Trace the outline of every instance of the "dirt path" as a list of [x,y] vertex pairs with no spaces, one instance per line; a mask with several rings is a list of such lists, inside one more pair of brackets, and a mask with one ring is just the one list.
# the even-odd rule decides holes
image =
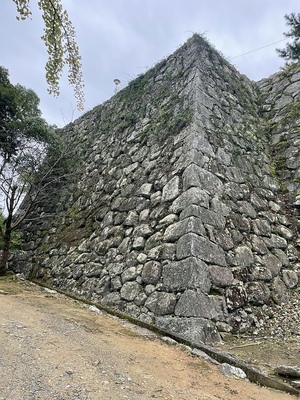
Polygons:
[[121,399],[140,400],[156,399],[197,400],[219,399],[226,400],[289,400],[296,398],[288,394],[261,387],[246,381],[225,377],[219,371],[218,366],[193,356],[179,346],[170,345],[149,332],[137,331],[127,323],[111,316],[91,311],[88,307],[74,300],[26,282],[14,282],[0,281],[0,400],[117,400]]

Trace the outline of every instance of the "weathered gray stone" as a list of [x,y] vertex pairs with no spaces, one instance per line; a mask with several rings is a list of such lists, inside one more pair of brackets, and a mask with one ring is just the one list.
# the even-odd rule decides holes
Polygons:
[[253,251],[257,253],[262,255],[268,253],[268,249],[264,242],[259,236],[255,235],[253,235],[252,240],[252,245]]
[[181,211],[190,205],[194,204],[209,208],[209,194],[205,191],[199,188],[193,187],[192,187],[181,194],[172,204],[171,209],[170,207],[171,212],[176,213],[180,212]]
[[282,375],[288,377],[296,378],[300,378],[300,367],[296,366],[281,365],[277,367],[276,366],[274,370],[277,374]]
[[[186,148],[187,153],[190,149],[195,149],[202,153],[211,157],[215,157],[215,155],[212,147],[208,140],[206,139],[205,134],[203,128],[201,128],[201,126],[197,124],[194,128],[192,132],[187,138],[188,139],[185,144]],[[202,112],[206,114],[206,108],[202,106]]]
[[162,248],[161,255],[162,260],[166,260],[173,261],[176,259],[176,245],[173,243],[165,243],[160,247]]
[[[78,250],[81,252],[85,253],[90,251],[90,241],[88,240],[84,240],[80,245],[79,247],[78,245]],[[51,255],[51,252],[50,253]]]
[[145,302],[147,299],[147,295],[145,293],[141,292],[139,293],[138,293],[136,297],[134,299],[134,303],[138,306],[143,306]]
[[231,230],[231,237],[233,241],[234,245],[238,245],[240,243],[244,240],[244,235],[236,229],[232,229],[234,230]]
[[108,272],[111,277],[116,277],[114,276],[119,275],[123,272],[123,268],[124,268],[122,263],[112,263],[107,266],[107,268]]
[[267,189],[270,189],[271,191],[276,192],[279,190],[280,190],[280,186],[278,182],[271,176],[269,175],[265,175],[263,178],[263,183],[262,181],[263,186]]
[[271,210],[275,212],[279,212],[281,210],[281,206],[277,203],[273,201],[269,201],[269,205]]
[[225,169],[225,174],[226,177],[229,181],[239,183],[244,183],[246,180],[244,175],[241,170],[235,167],[230,167]]
[[180,219],[183,220],[186,218],[193,216],[199,218],[203,224],[207,224],[212,226],[218,229],[224,229],[225,227],[226,221],[222,213],[217,213],[213,211],[199,206],[193,205],[191,205],[182,211],[180,215]]
[[261,266],[257,266],[252,269],[251,270],[252,279],[255,280],[259,280],[268,282],[272,280],[272,275],[271,270],[266,267]]
[[278,276],[274,278],[272,288],[272,299],[278,304],[286,303],[288,300],[288,296],[287,289],[283,281],[278,277]]
[[243,370],[241,368],[235,367],[231,365],[226,363],[222,363],[220,366],[220,371],[224,376],[229,377],[233,377],[242,379],[246,379],[247,377],[247,376]]
[[230,268],[232,273],[233,273],[234,279],[235,279],[234,284],[237,284],[236,280],[240,281],[245,283],[251,280],[251,276],[250,271],[252,268],[253,267],[243,267],[238,266]]
[[246,285],[246,289],[249,303],[257,306],[266,304],[269,302],[270,296],[270,291],[268,287],[262,282],[248,282]]
[[142,224],[138,226],[134,229],[134,234],[137,236],[141,236],[146,238],[150,236],[153,232],[153,231],[149,225],[147,224]]
[[156,315],[164,315],[173,314],[175,307],[176,301],[176,297],[175,295],[171,293],[159,292],[153,292],[148,298],[145,303],[145,307],[146,307],[152,312]]
[[135,280],[138,275],[137,268],[133,266],[134,267],[132,267],[125,269],[121,276],[123,284],[128,281]]
[[282,262],[274,255],[270,253],[264,255],[261,259],[262,264],[267,268],[268,268],[274,278],[276,276],[279,274],[282,267]]
[[128,211],[136,209],[137,202],[137,198],[133,197],[131,198],[122,200],[120,205],[116,208],[115,209],[122,212],[128,212]]
[[213,194],[213,195],[221,193],[223,185],[220,179],[210,172],[205,169],[200,167],[195,164],[191,164],[191,165],[187,167],[183,174],[183,190],[187,190],[192,187],[196,187],[201,188]]
[[147,221],[149,217],[150,211],[149,209],[145,209],[141,211],[139,217],[139,222],[145,222]]
[[163,236],[161,232],[156,232],[147,239],[145,245],[145,251],[152,249],[152,248],[157,246],[161,244],[162,242],[162,238]]
[[155,292],[156,288],[156,286],[151,284],[149,284],[145,286],[145,292],[147,296],[148,296],[154,292]]
[[224,233],[220,232],[222,233],[216,233],[215,238],[217,243],[223,250],[227,251],[233,248],[234,246],[234,244],[229,233]]
[[180,261],[167,264],[163,267],[163,283],[165,288],[169,291],[179,291],[184,290],[187,288],[197,288],[201,289],[204,293],[208,293],[210,289],[211,285],[209,278],[208,268],[206,264],[202,261],[194,257],[191,257]]
[[259,211],[265,210],[268,208],[268,204],[266,200],[262,199],[258,194],[253,192],[252,194],[251,192],[250,199],[251,203],[256,210]]
[[277,233],[284,238],[288,240],[291,240],[293,237],[293,232],[291,230],[284,226],[278,226],[277,229]]
[[155,324],[160,328],[166,331],[180,336],[186,338],[196,344],[214,344],[220,342],[221,340],[220,336],[216,328],[215,323],[206,319],[200,318],[157,317],[155,318]]
[[112,278],[111,279],[111,288],[113,291],[120,290],[122,287],[122,281],[120,276],[116,276]]
[[154,247],[149,250],[148,254],[148,258],[152,260],[156,260],[160,261],[162,258],[163,248],[165,248],[161,245]]
[[164,187],[162,193],[162,201],[169,201],[173,200],[178,196],[180,192],[179,187],[179,183],[180,181],[178,176],[174,176]]
[[102,240],[98,238],[97,238],[91,242],[91,248],[100,255],[105,255],[110,246],[111,242],[110,240]]
[[283,249],[287,248],[287,244],[288,246],[286,239],[283,238],[277,235],[272,234],[270,238],[264,237],[263,239],[266,245],[269,249],[280,248],[278,249]]
[[226,317],[226,309],[225,305],[224,300],[221,296],[210,296],[202,292],[198,289],[195,290],[187,289],[182,295],[178,301],[177,306],[176,304],[174,315],[182,317],[200,317],[205,318],[216,321],[224,321]]
[[217,156],[221,161],[223,165],[229,166],[231,162],[231,155],[228,153],[223,149],[219,147],[217,151]]
[[109,211],[105,216],[101,224],[101,227],[104,228],[108,226],[113,224],[113,212],[111,211]]
[[228,333],[232,332],[233,328],[231,326],[224,322],[218,321],[216,322],[216,326],[219,332],[224,332]]
[[126,226],[135,226],[137,225],[139,221],[139,217],[136,211],[134,210],[129,212],[128,215],[123,224]]
[[91,263],[87,263],[84,269],[84,275],[87,277],[99,277],[101,274],[103,267],[101,264],[90,262]]
[[[85,263],[83,264],[90,262],[95,261],[96,257],[97,259],[97,254],[93,253],[83,253],[76,257],[73,261],[74,264],[80,264]],[[99,265],[98,266],[99,268]]]
[[238,201],[237,204],[240,212],[246,216],[255,219],[257,215],[257,213],[251,203],[250,203],[246,201]]
[[244,195],[242,191],[241,190],[240,185],[234,182],[229,182],[224,185],[224,194],[228,197],[234,201],[242,200],[244,197]]
[[134,250],[140,250],[144,249],[145,245],[145,238],[141,236],[139,237],[134,238],[133,242],[132,247]]
[[139,294],[141,290],[141,285],[137,282],[133,281],[129,281],[124,283],[120,291],[120,295],[122,299],[129,301],[133,301],[138,294]]
[[161,191],[156,191],[155,193],[151,194],[150,198],[151,202],[152,205],[155,206],[160,204],[162,200],[162,195]]
[[282,214],[278,214],[277,217],[278,222],[283,225],[286,226],[291,226],[291,222],[289,218],[286,215]]
[[177,245],[177,249],[176,253],[179,260],[189,257],[197,257],[207,262],[223,266],[226,266],[226,261],[224,251],[218,246],[205,237],[201,237],[193,233],[190,233],[183,236],[178,240]]
[[282,279],[286,286],[291,289],[296,287],[298,284],[299,280],[298,275],[295,271],[291,270],[283,270],[282,273]]
[[205,235],[206,233],[205,229],[200,218],[197,218],[192,216],[190,217],[185,219],[168,226],[165,232],[164,237],[164,241],[170,242],[174,242],[184,235],[191,232],[195,233],[199,235]]
[[113,292],[106,294],[101,300],[101,304],[105,305],[103,306],[113,307],[117,306],[121,299],[120,294],[119,292]]
[[160,229],[162,227],[170,225],[176,223],[178,220],[178,216],[175,214],[170,214],[160,220],[158,224],[158,229]]
[[150,196],[152,188],[153,185],[150,183],[146,183],[142,185],[138,191],[137,194],[143,196],[147,198],[150,198]]
[[72,275],[74,279],[79,279],[83,274],[83,267],[80,265],[73,264],[72,267]]
[[127,238],[124,238],[118,247],[118,251],[123,254],[130,251],[131,249],[131,245],[132,239],[129,237],[125,237]]
[[[104,276],[100,279],[94,280],[95,283],[94,292],[99,295],[104,295],[104,294],[109,292],[110,290],[110,283],[111,281],[109,276]],[[93,278],[91,279],[96,279],[94,278]]]
[[274,249],[273,252],[275,256],[279,259],[282,264],[282,266],[287,267],[290,265],[289,259],[287,255],[283,250],[279,249]]
[[218,196],[215,196],[211,201],[211,210],[218,214],[219,215],[223,215],[224,217],[228,217],[230,214],[230,209],[225,203],[220,200]]
[[213,284],[219,287],[227,287],[232,285],[233,281],[234,278],[232,273],[229,268],[222,267],[214,265],[210,265],[212,266],[209,266],[209,272],[211,280]]
[[231,217],[231,221],[234,227],[238,230],[242,232],[245,232],[250,233],[251,227],[250,223],[247,218],[239,214],[234,214],[229,217]]
[[250,266],[254,263],[254,259],[253,254],[250,248],[246,246],[240,246],[235,249],[236,256],[236,262],[238,266],[246,267]]
[[155,285],[159,280],[161,276],[162,270],[161,264],[158,262],[154,261],[150,261],[146,263],[145,264],[142,270],[141,277],[143,282],[147,284],[151,284]]
[[227,307],[229,311],[233,311],[234,310],[242,307],[246,305],[248,301],[247,293],[243,285],[238,285],[236,286],[228,287],[226,290],[225,294]]

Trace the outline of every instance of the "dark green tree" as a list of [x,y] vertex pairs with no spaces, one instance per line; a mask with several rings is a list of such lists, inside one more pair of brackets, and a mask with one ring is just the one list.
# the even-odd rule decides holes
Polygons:
[[[44,196],[52,179],[59,179],[62,173],[60,167],[61,161],[64,157],[64,147],[54,127],[49,126],[41,116],[39,108],[39,99],[33,91],[20,85],[12,85],[9,80],[8,71],[0,66],[0,190],[0,201],[4,204],[3,211],[5,218],[0,218],[0,241],[2,249],[0,260],[0,275],[5,274],[13,235],[35,203]],[[20,205],[23,201],[26,197],[25,205],[19,210]]]
[[11,157],[16,154],[22,144],[24,139],[33,138],[41,141],[47,132],[47,125],[41,117],[41,112],[39,109],[39,99],[33,90],[24,87],[18,84],[14,86],[10,82],[8,72],[5,68],[0,67],[0,154],[6,161],[10,161]]
[[284,33],[285,36],[294,40],[290,43],[287,44],[285,49],[276,49],[277,52],[280,56],[288,61],[294,62],[298,62],[300,59],[300,13],[296,14],[297,13],[292,13],[289,15],[285,15],[286,23],[290,28],[289,32]]
[[[48,60],[46,64],[46,80],[49,86],[48,89],[49,93],[58,96],[60,92],[59,83],[65,64],[69,67],[68,79],[70,84],[74,87],[74,94],[77,101],[77,108],[82,111],[84,107],[83,79],[81,67],[81,58],[76,40],[76,35],[74,27],[69,19],[67,11],[62,8],[61,0],[38,0],[38,5],[41,11],[45,26],[42,38],[46,46],[48,54]],[[17,7],[18,14],[17,19],[25,20],[32,15],[29,4],[30,0],[13,0]]]

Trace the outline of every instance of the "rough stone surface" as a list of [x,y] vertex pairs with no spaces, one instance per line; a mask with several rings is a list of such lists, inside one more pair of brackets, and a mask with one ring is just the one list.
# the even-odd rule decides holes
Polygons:
[[289,377],[296,378],[300,378],[300,367],[296,366],[281,365],[274,369],[277,374],[283,375]]
[[222,363],[220,366],[220,370],[222,374],[228,377],[232,377],[244,379],[247,377],[244,371],[240,368],[238,368],[226,363]]
[[299,104],[300,74],[292,69],[256,83],[241,75],[199,35],[195,35],[172,55],[135,80],[105,103],[96,107],[62,130],[61,135],[70,150],[68,158],[72,171],[70,179],[66,178],[49,189],[47,200],[38,202],[23,226],[27,254],[20,265],[17,256],[9,261],[13,268],[43,282],[82,297],[108,305],[141,320],[156,324],[193,340],[211,342],[220,339],[217,329],[244,332],[260,324],[254,316],[255,309],[274,303],[278,305],[289,302],[290,292],[299,288],[299,253],[300,170],[299,133],[300,109]]
[[157,292],[153,292],[149,297],[145,303],[145,307],[146,307],[151,311],[157,315],[162,315],[173,314],[176,302],[176,298],[174,294],[168,293]]
[[177,304],[174,312],[176,316],[191,317],[201,317],[212,320],[224,320],[225,309],[222,297],[215,296],[211,296],[204,294],[199,290],[193,290],[187,289],[182,295]]
[[185,338],[192,341],[197,344],[205,343],[208,344],[212,344],[220,341],[220,336],[216,328],[215,324],[211,321],[206,319],[200,318],[187,318],[165,317],[157,317],[156,322],[157,326],[162,329],[176,334]]
[[183,260],[167,264],[163,268],[163,283],[166,289],[174,292],[178,291],[182,291],[188,288],[195,289],[199,288],[203,293],[208,293],[211,287],[211,283],[209,278],[209,274],[207,265],[202,261],[194,257],[190,257],[190,258]]
[[179,260],[184,259],[188,257],[198,257],[204,261],[211,263],[218,264],[222,266],[226,265],[225,255],[222,249],[214,243],[207,238],[199,236],[193,233],[190,233],[183,236],[178,240],[177,244],[176,255]]

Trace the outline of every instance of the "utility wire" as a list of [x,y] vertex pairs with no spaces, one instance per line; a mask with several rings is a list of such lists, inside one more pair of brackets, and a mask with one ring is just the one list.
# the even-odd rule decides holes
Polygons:
[[232,57],[230,57],[226,58],[230,61],[234,59],[242,56],[247,55],[249,54],[260,50],[271,46],[281,42],[284,41],[289,40],[287,39],[282,39],[278,41],[272,43],[259,48],[253,50],[236,56]]

